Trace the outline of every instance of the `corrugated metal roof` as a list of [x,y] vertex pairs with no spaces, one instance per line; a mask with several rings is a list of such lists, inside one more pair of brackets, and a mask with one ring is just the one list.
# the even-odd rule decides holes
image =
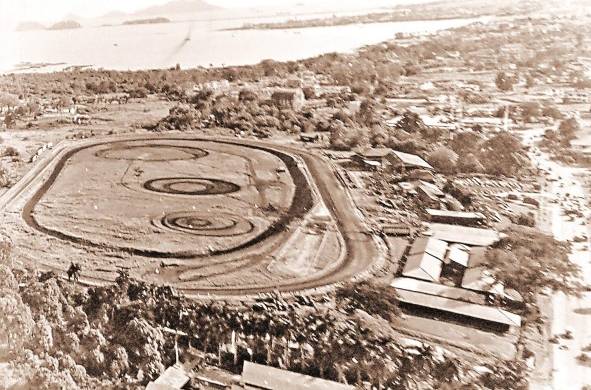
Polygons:
[[405,276],[428,281],[431,282],[438,282],[442,269],[443,261],[427,253],[424,253],[415,255],[408,256],[405,266],[402,273]]
[[430,216],[434,216],[452,218],[472,219],[476,219],[481,220],[485,218],[484,214],[477,212],[471,212],[457,211],[443,210],[433,209],[427,208],[426,211]]
[[347,385],[284,370],[254,363],[248,361],[244,361],[242,380],[244,384],[267,390],[355,390],[354,386]]
[[473,246],[490,246],[500,239],[499,233],[491,229],[485,229],[438,223],[430,223],[429,226],[433,237],[447,242],[460,243]]
[[432,283],[403,277],[395,278],[390,286],[398,289],[423,293],[429,295],[440,296],[446,298],[460,300],[480,304],[484,304],[486,300],[484,296],[475,292],[468,290],[436,283]]
[[424,190],[429,192],[435,196],[440,197],[444,197],[445,195],[435,184],[431,183],[421,180],[419,180],[419,186],[423,188]]
[[152,383],[158,387],[151,387],[154,388],[161,388],[164,386],[171,388],[177,389],[181,389],[185,384],[189,382],[190,378],[182,367],[177,365],[174,365],[167,368],[167,369]]
[[464,302],[452,299],[404,290],[397,290],[399,299],[402,302],[461,315],[472,318],[510,326],[521,326],[521,317],[515,314],[493,306],[487,306]]
[[359,153],[360,156],[366,158],[382,158],[392,153],[392,149],[383,147],[381,148],[369,148]]
[[434,168],[430,165],[423,159],[419,156],[412,154],[402,152],[398,151],[392,151],[394,155],[400,159],[405,165],[414,166],[432,170]]
[[446,259],[447,259],[446,263],[453,262],[458,264],[464,267],[468,267],[470,257],[470,253],[468,248],[461,244],[451,244],[449,248]]
[[418,237],[414,242],[409,252],[409,255],[418,255],[423,253],[427,253],[443,261],[448,247],[448,244],[444,241],[431,237]]
[[380,162],[371,160],[363,159],[363,162],[364,164],[376,167],[382,166]]

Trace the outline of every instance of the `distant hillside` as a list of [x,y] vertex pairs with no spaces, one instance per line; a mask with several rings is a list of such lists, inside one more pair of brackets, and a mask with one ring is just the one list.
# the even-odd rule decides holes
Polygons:
[[201,0],[175,0],[168,3],[161,5],[149,7],[134,13],[133,16],[157,16],[164,15],[185,14],[189,14],[199,12],[209,11],[221,9],[221,8],[207,3]]
[[155,17],[157,18],[139,19],[125,21],[121,24],[126,25],[147,24],[170,23],[172,21],[171,20],[167,18],[161,17]]
[[17,25],[16,30],[17,31],[28,31],[39,30],[43,30],[47,27],[37,22],[22,22]]
[[50,27],[47,29],[51,30],[55,30],[74,29],[80,28],[82,27],[78,22],[71,20],[66,20],[54,24]]

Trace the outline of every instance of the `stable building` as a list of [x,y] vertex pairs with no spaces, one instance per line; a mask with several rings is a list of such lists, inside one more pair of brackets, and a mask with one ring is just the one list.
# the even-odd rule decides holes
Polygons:
[[359,164],[361,166],[365,168],[370,170],[383,168],[390,163],[392,151],[390,148],[369,148],[357,153],[352,156],[352,160]]
[[422,169],[432,171],[435,169],[423,159],[419,156],[412,154],[402,152],[398,151],[392,151],[392,156],[391,163],[393,168],[401,171],[405,171],[418,169]]
[[419,198],[424,204],[433,209],[437,209],[441,207],[441,203],[445,200],[445,195],[435,184],[420,180],[416,187],[416,191]]
[[462,244],[453,243],[449,245],[447,253],[445,258],[442,272],[442,276],[447,278],[453,281],[455,285],[460,285],[465,271],[468,267],[470,256],[470,248]]
[[484,223],[486,217],[482,213],[476,212],[455,211],[434,209],[435,208],[427,208],[425,211],[428,217],[430,222],[458,225],[472,226],[477,225]]
[[443,241],[428,237],[421,237],[416,240],[411,247],[407,256],[406,262],[402,272],[403,276],[425,281],[430,282],[438,282],[441,274],[448,245]]
[[189,383],[190,379],[189,375],[182,365],[178,364],[169,367],[154,381],[149,382],[145,390],[169,390],[182,389]]
[[[396,287],[397,296],[402,307],[407,307],[412,308],[414,312],[423,312],[429,315],[435,314],[439,317],[443,317],[455,321],[472,323],[474,327],[481,327],[498,331],[507,331],[513,328],[517,328],[521,327],[521,317],[518,315],[497,307],[467,302],[458,299],[458,294],[463,295],[452,287],[441,285],[436,286],[439,291],[433,294],[433,291],[426,290],[427,294],[423,290],[423,286],[414,286],[410,285]],[[452,295],[455,298],[447,298]]]
[[244,361],[242,374],[239,385],[234,385],[231,390],[355,390],[354,386],[318,378],[285,370],[255,363]]
[[429,223],[430,236],[451,243],[458,243],[471,246],[476,246],[485,247],[490,246],[497,242],[501,239],[501,235],[496,230],[457,225],[436,223]]

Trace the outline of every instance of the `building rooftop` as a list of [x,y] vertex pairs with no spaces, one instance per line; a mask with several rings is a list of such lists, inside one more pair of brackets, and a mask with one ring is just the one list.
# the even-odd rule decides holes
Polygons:
[[455,225],[436,223],[430,223],[429,228],[432,237],[445,241],[453,243],[460,243],[472,246],[489,246],[500,240],[500,236],[497,231],[490,229],[477,228]]
[[147,385],[146,390],[165,390],[180,389],[188,383],[190,379],[185,370],[181,365],[175,363],[175,365],[168,367],[155,381],[151,382]]
[[445,255],[448,248],[448,244],[444,241],[431,237],[418,237],[414,242],[409,252],[409,255],[418,255],[423,253],[427,253],[436,258],[442,261],[445,259]]
[[486,217],[482,213],[476,212],[454,211],[449,210],[429,209],[429,208],[425,210],[429,216],[441,217],[452,218],[467,219],[482,220]]
[[470,252],[468,248],[462,244],[453,244],[449,246],[449,250],[446,257],[445,262],[448,263],[452,262],[460,265],[464,267],[468,267],[470,256]]
[[278,390],[355,390],[354,386],[347,385],[301,374],[268,366],[258,364],[247,361],[244,361],[241,383],[246,385],[242,388],[251,389]]
[[481,304],[485,304],[485,297],[482,295],[472,291],[456,287],[452,287],[441,284],[427,282],[410,278],[398,277],[389,286],[402,290],[410,291],[452,299]]
[[366,149],[359,153],[360,156],[364,158],[382,158],[392,153],[392,150],[389,148],[382,147],[384,148],[370,148]]
[[488,306],[464,302],[439,296],[430,295],[418,292],[399,289],[397,291],[399,299],[401,302],[464,316],[471,318],[509,326],[517,327],[521,327],[521,316],[493,306]]
[[433,170],[433,167],[430,165],[423,159],[419,156],[412,154],[402,152],[398,151],[391,151],[404,165],[409,166],[418,167],[426,169]]
[[413,255],[409,255],[402,273],[403,276],[410,277],[431,282],[438,282],[442,269],[443,261],[425,252],[420,254]]
[[440,197],[444,197],[445,193],[442,192],[437,185],[421,180],[419,180],[419,187],[421,187],[435,196]]

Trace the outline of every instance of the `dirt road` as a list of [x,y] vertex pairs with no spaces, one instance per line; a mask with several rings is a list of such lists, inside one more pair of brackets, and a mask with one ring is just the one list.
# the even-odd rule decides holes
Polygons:
[[[591,256],[589,239],[591,232],[589,221],[591,214],[588,206],[589,198],[578,177],[590,174],[586,169],[570,167],[552,161],[546,153],[538,153],[535,158],[539,168],[548,174],[548,181],[543,195],[547,198],[556,200],[553,202],[543,202],[543,206],[550,215],[551,232],[558,241],[572,240],[578,237],[581,242],[573,243],[573,250],[568,259],[581,267],[583,282],[591,286]],[[579,362],[576,358],[584,347],[591,344],[591,292],[586,292],[580,298],[567,296],[561,293],[552,296],[552,334],[556,335],[563,334],[567,329],[572,331],[573,339],[559,338],[559,343],[552,346],[552,382],[546,386],[539,385],[534,388],[541,389],[549,388],[557,390],[581,389],[584,385],[591,385],[591,365]],[[532,145],[541,132],[533,132],[525,137],[526,144]],[[572,218],[566,214],[568,210],[577,210],[581,215]]]
[[[275,291],[295,291],[318,288],[335,283],[348,280],[369,268],[380,254],[373,238],[354,212],[355,207],[333,172],[329,164],[319,156],[297,148],[272,144],[264,142],[229,139],[185,138],[194,140],[223,142],[269,150],[295,157],[306,165],[298,168],[307,173],[311,185],[320,196],[336,221],[345,243],[346,251],[340,263],[326,272],[322,272],[306,277],[283,281],[270,285],[253,285],[253,287],[229,287],[193,289],[184,292],[190,295],[203,295],[207,294],[226,295],[241,295]],[[12,189],[0,199],[0,210],[16,200],[30,196],[30,190],[42,181],[56,177],[73,149],[98,143],[135,139],[148,139],[153,140],[164,139],[171,136],[115,137],[57,146],[52,153],[42,160]],[[100,284],[106,281],[89,277],[80,280],[89,284]],[[294,203],[299,201],[294,198]],[[304,199],[298,199],[304,203]]]

